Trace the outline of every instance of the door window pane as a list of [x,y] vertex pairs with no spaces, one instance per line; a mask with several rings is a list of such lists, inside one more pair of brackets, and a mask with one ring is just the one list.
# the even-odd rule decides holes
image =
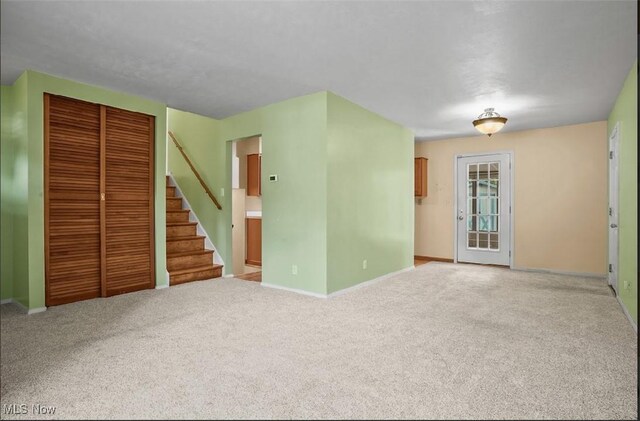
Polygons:
[[476,248],[477,246],[477,233],[473,232],[469,232],[467,237],[468,239],[468,245],[467,243],[468,248]]
[[476,225],[477,227],[477,217],[475,216],[468,216],[467,221],[467,231],[475,231],[477,230]]
[[499,162],[493,162],[495,163],[490,163],[490,177],[488,178],[495,179],[499,179]]
[[468,178],[469,180],[473,180],[477,179],[477,165],[475,164],[470,164],[468,167]]
[[490,244],[489,242],[490,248],[490,249],[494,250],[498,250],[499,248],[499,235],[496,233],[491,233],[489,238],[490,240]]
[[488,196],[489,191],[488,188],[488,184],[486,180],[482,180],[478,181],[478,187],[477,185],[478,191],[477,196],[480,197]]
[[499,213],[498,202],[498,198],[490,198],[489,201],[489,212],[487,213],[495,215]]
[[483,231],[488,232],[490,229],[490,219],[488,219],[492,217],[486,216],[478,216],[478,231]]
[[488,233],[484,233],[480,232],[478,235],[478,248],[481,249],[488,249]]
[[469,198],[468,201],[467,210],[467,214],[470,215],[474,215],[478,213],[477,210],[477,199],[475,198]]
[[477,196],[477,181],[468,181],[468,194],[467,192],[468,197],[473,197]]
[[489,198],[484,197],[482,198],[478,198],[477,201],[478,201],[477,206],[477,213],[481,215],[487,215],[491,213],[490,211],[490,207]]
[[498,196],[499,188],[499,181],[497,180],[490,180],[489,187],[488,186],[490,196]]
[[484,180],[489,179],[489,164],[478,164],[479,170],[479,179]]
[[488,216],[488,231],[494,232],[498,232],[498,216],[496,215],[492,216]]

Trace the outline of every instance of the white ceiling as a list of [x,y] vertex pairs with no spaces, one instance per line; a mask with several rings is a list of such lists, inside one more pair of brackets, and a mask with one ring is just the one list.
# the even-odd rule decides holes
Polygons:
[[1,1],[1,83],[10,84],[27,68],[150,98],[184,110],[221,118],[282,100],[327,89],[413,130],[419,140],[433,139],[476,134],[470,122],[489,105],[510,119],[504,131],[572,124],[606,119],[637,53],[636,2],[584,1],[372,2],[193,2]]

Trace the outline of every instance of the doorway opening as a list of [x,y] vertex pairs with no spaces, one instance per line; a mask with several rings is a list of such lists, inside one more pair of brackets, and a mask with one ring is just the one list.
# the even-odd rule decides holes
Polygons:
[[232,269],[235,278],[251,281],[261,282],[262,278],[262,200],[261,177],[262,139],[260,135],[239,139],[232,142],[232,244],[233,256]]
[[512,226],[513,220],[511,211],[512,181],[512,156],[510,152],[497,153],[456,156],[455,169],[456,178],[455,189],[455,239],[454,262],[460,262],[508,266],[512,266]]

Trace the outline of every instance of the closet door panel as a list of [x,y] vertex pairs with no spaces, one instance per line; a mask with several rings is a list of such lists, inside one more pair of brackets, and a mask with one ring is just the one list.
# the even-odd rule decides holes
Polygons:
[[45,154],[45,271],[46,286],[45,302],[47,306],[62,304],[101,296],[100,225],[100,105],[93,104],[68,98],[45,94],[44,100]]
[[150,288],[155,287],[154,264],[153,155],[154,125],[154,118],[143,114],[107,107],[106,112],[106,202],[106,296]]

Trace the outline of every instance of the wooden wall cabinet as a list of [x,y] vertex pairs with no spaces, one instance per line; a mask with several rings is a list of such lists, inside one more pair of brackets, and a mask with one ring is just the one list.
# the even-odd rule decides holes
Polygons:
[[246,258],[245,263],[251,265],[261,266],[261,241],[262,239],[261,218],[246,218]]
[[261,171],[261,156],[258,154],[247,154],[247,187],[246,192],[247,196],[261,196],[261,181],[260,177]]
[[414,196],[422,198],[427,196],[427,158],[420,157],[414,159],[414,175],[415,179],[414,184]]

